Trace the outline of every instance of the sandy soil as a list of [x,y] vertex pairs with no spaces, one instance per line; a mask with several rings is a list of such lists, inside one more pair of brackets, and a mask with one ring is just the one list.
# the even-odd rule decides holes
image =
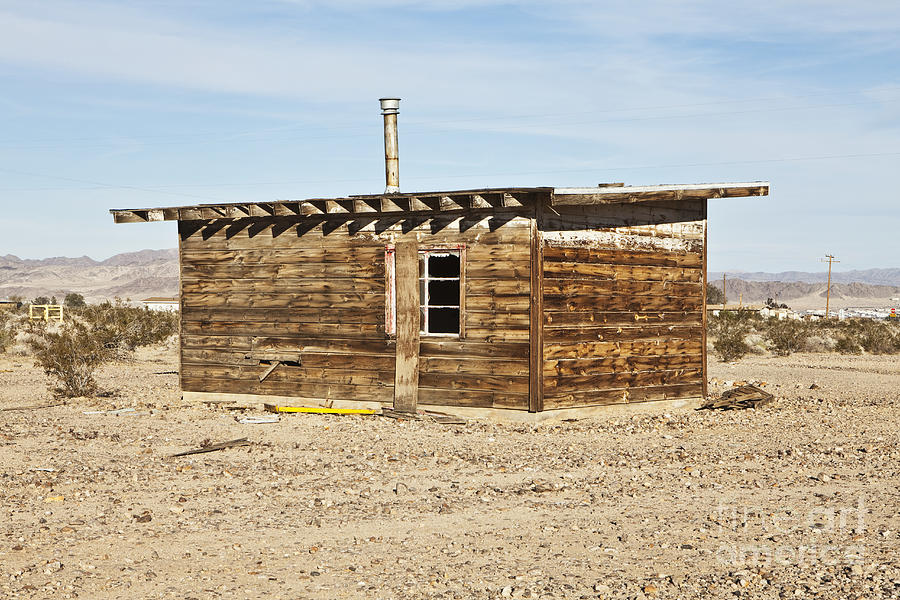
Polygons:
[[[532,426],[474,421],[457,426],[356,416],[287,415],[277,424],[241,425],[230,410],[183,406],[178,391],[174,348],[143,352],[135,362],[107,367],[101,382],[117,394],[41,410],[0,411],[0,598],[736,598],[900,598],[900,450],[896,415],[900,400],[899,358],[804,354],[786,358],[752,357],[735,365],[711,364],[712,393],[738,380],[761,381],[779,400],[764,409],[722,413],[681,409],[655,414],[607,416]],[[0,356],[0,409],[51,402],[43,375],[26,357]],[[178,459],[169,456],[204,442],[249,437],[253,445]],[[132,413],[88,415],[83,411],[135,407]]]

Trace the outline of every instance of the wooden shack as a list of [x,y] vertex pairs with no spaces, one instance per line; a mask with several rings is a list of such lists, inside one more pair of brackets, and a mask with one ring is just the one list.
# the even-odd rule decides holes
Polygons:
[[616,404],[698,398],[706,394],[705,308],[707,200],[767,195],[767,182],[748,183],[579,188],[536,187],[386,194],[310,200],[111,210],[116,223],[178,221],[181,286],[181,386],[187,398],[291,397],[296,402],[376,402],[407,411],[419,406],[538,412]]

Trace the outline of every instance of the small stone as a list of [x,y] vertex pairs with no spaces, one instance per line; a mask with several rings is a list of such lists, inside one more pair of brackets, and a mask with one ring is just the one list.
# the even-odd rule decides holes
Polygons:
[[658,593],[658,589],[655,585],[651,584],[648,584],[643,587],[643,592],[648,595],[655,595]]
[[45,574],[51,574],[59,571],[63,569],[63,565],[58,561],[54,561],[47,564],[46,568],[44,571]]
[[513,589],[511,586],[507,586],[501,589],[501,596],[505,598],[511,598]]

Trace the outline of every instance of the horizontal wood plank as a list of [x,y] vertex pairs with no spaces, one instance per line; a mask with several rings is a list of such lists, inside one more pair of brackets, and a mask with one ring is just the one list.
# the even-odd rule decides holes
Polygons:
[[699,296],[689,297],[677,297],[645,295],[639,296],[625,296],[613,294],[604,296],[545,296],[544,304],[545,312],[595,312],[599,310],[612,311],[646,312],[659,310],[666,311],[700,311],[703,306],[703,298]]
[[528,394],[528,376],[520,377],[496,375],[450,374],[445,374],[429,372],[419,372],[419,386],[424,387],[451,390],[473,390],[506,392]]
[[335,293],[384,293],[385,282],[383,277],[364,278],[334,277],[330,278],[311,277],[307,278],[247,279],[204,279],[182,280],[182,290],[185,294],[208,293],[251,293],[262,294],[279,293],[302,294]]
[[498,375],[527,377],[529,369],[527,359],[520,359],[504,360],[495,358],[487,359],[429,356],[431,357],[420,357],[420,373],[443,374],[449,375],[458,374],[485,375]]
[[599,391],[571,392],[570,393],[545,395],[545,407],[549,409],[644,402],[701,397],[702,393],[702,383],[697,383],[671,385]]
[[272,380],[268,378],[261,383],[257,378],[247,379],[182,376],[182,387],[183,391],[196,391],[264,395],[275,395],[310,398],[391,402],[393,395],[393,386],[330,384]]
[[201,308],[194,306],[187,306],[182,313],[183,322],[205,321],[214,322],[241,321],[247,322],[278,323],[328,323],[337,325],[359,323],[379,324],[383,323],[385,316],[384,307],[373,309],[347,309],[341,306],[337,306],[325,309],[321,308],[301,308],[279,309],[255,308]]
[[629,311],[598,311],[560,312],[544,312],[544,318],[545,328],[551,329],[595,325],[626,326],[640,324],[665,324],[702,325],[702,311],[689,311],[673,312],[663,311],[651,312]]
[[224,336],[241,335],[266,336],[292,336],[310,337],[319,336],[346,339],[361,338],[363,339],[384,336],[384,325],[377,324],[343,323],[339,325],[331,323],[281,323],[273,321],[267,322],[227,321],[184,321],[182,325],[182,331],[187,334]]
[[[393,371],[374,371],[351,368],[335,369],[278,364],[266,378],[266,381],[295,383],[299,385],[314,384],[366,385],[393,386]],[[259,379],[272,365],[248,365],[238,366],[198,364],[186,363],[182,369],[183,376],[243,380]],[[353,367],[351,363],[344,367]]]
[[259,294],[246,292],[217,294],[211,293],[183,294],[184,307],[205,309],[222,307],[227,308],[319,308],[328,309],[334,307],[345,309],[383,309],[385,300],[384,293],[379,292],[365,293],[335,293],[301,294],[282,293],[276,294]]
[[702,364],[702,354],[677,354],[673,355],[651,356],[605,357],[601,356],[567,359],[544,360],[543,371],[545,377],[568,376],[581,376],[614,373],[660,370],[672,370],[686,368],[700,368]]
[[498,408],[518,410],[527,410],[528,395],[505,392],[498,392],[471,390],[451,390],[420,387],[418,391],[418,404],[423,405],[436,405],[469,407]]
[[642,251],[619,249],[606,249],[586,247],[558,247],[545,245],[544,252],[544,262],[567,262],[613,264],[617,265],[652,266],[690,268],[702,268],[702,254],[698,252],[682,252]]
[[314,246],[302,246],[279,249],[254,249],[234,250],[212,249],[190,249],[182,252],[183,264],[276,266],[299,263],[339,263],[343,264],[370,263],[384,259],[385,245],[373,244],[371,245],[349,245],[345,248],[338,249]]
[[545,277],[543,281],[543,288],[545,296],[560,296],[624,294],[637,296],[652,295],[665,295],[681,297],[687,297],[702,294],[702,283],[676,283],[669,281],[640,281],[613,279],[561,279]]
[[494,357],[501,358],[527,358],[529,347],[528,342],[503,342],[493,343],[452,340],[443,340],[433,337],[423,336],[420,341],[420,357],[473,357],[490,358]]
[[591,356],[604,357],[660,356],[676,354],[699,354],[702,350],[702,342],[698,339],[692,340],[676,340],[661,342],[590,342],[555,344],[551,343],[544,343],[544,354],[545,360],[591,357]]
[[672,340],[681,340],[698,339],[702,334],[703,326],[659,325],[634,325],[632,326],[589,326],[562,328],[548,328],[544,330],[544,338],[547,343],[586,342],[597,341],[622,342],[628,342],[641,340],[666,342]]
[[264,280],[272,282],[278,282],[283,279],[324,278],[351,278],[357,280],[368,278],[376,281],[383,280],[385,271],[384,260],[379,262],[325,263],[302,262],[273,265],[186,263],[182,265],[182,281],[199,280],[203,282],[211,282],[221,280]]
[[702,379],[702,368],[691,368],[687,369],[612,373],[593,375],[545,377],[544,382],[545,394],[597,391],[612,389],[668,385],[677,384],[700,383]]
[[700,268],[618,265],[594,263],[560,262],[548,262],[544,264],[544,272],[545,278],[567,279],[586,279],[591,278],[636,281],[658,281],[688,283],[700,283],[702,279],[702,272]]

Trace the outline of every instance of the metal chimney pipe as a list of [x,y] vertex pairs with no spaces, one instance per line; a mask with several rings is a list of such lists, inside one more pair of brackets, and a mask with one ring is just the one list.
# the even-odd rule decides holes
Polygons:
[[400,98],[379,98],[384,122],[385,169],[386,183],[385,194],[399,193],[399,168],[397,114],[398,116]]

